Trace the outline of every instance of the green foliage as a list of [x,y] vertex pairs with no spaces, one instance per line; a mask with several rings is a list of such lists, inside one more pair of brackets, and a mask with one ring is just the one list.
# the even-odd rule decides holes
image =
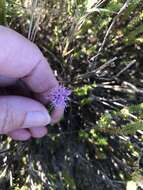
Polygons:
[[[70,103],[66,110],[64,120],[54,126],[48,126],[48,135],[44,138],[40,140],[33,140],[23,143],[14,142],[7,137],[1,137],[1,149],[7,151],[0,154],[1,162],[1,173],[5,175],[0,180],[0,188],[5,189],[16,189],[57,190],[113,190],[117,189],[122,190],[126,189],[126,182],[132,181],[137,182],[141,175],[141,163],[142,156],[141,145],[143,141],[142,131],[143,127],[143,115],[142,70],[142,58],[143,28],[142,24],[143,18],[143,5],[141,0],[132,0],[122,14],[117,15],[120,10],[127,1],[119,0],[102,1],[86,0],[71,0],[67,1],[59,0],[49,0],[39,1],[36,8],[25,0],[6,0],[6,9],[0,9],[1,21],[6,17],[8,25],[27,37],[31,27],[32,35],[36,30],[35,42],[40,48],[49,61],[60,81],[73,90]],[[97,53],[109,28],[115,17],[117,18],[107,36],[102,50],[95,60],[93,58]],[[136,63],[130,66],[132,61]],[[0,4],[5,2],[1,0]]]
[[1,25],[5,25],[6,23],[6,4],[5,0],[0,0],[0,23]]
[[85,85],[82,87],[78,87],[74,89],[75,94],[78,96],[84,96],[89,94],[87,93],[95,87],[97,86],[94,84],[90,84],[92,85]]
[[[142,103],[138,105],[134,105],[127,107],[124,108],[119,111],[114,111],[110,113],[106,113],[102,115],[98,123],[98,127],[102,129],[104,128],[106,132],[106,128],[109,129],[113,129],[111,130],[107,130],[108,133],[108,131],[111,133],[116,134],[131,135],[135,134],[138,130],[143,130],[143,103]],[[116,118],[118,118],[118,122],[117,123]],[[126,122],[128,124],[122,124]]]
[[67,171],[63,171],[63,175],[65,186],[66,189],[75,190],[76,190],[76,185],[74,181],[74,177],[73,179],[70,174],[67,173]]

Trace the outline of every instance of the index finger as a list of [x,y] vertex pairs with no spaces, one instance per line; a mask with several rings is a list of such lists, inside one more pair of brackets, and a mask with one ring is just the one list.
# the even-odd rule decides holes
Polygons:
[[[51,68],[47,61],[44,57],[41,52],[36,45],[32,43],[21,35],[14,31],[8,28],[1,26],[0,27],[0,45],[1,43],[0,50],[0,74],[5,76],[8,77],[12,77],[17,79],[21,79],[26,82],[29,87],[33,90],[33,92],[37,93],[41,100],[47,102],[48,102],[47,98],[49,90],[59,85],[58,81],[57,81]],[[64,107],[59,107],[61,108],[55,108],[55,109],[52,114],[53,118],[53,121],[56,122],[62,117],[64,111]]]
[[[30,88],[43,103],[45,103],[49,102],[49,98],[48,97],[50,89],[54,88],[59,86],[59,84],[49,64],[45,58],[43,56],[41,59],[33,69],[25,76],[22,79]],[[61,118],[63,116],[64,110],[64,106],[60,106],[62,107],[55,107],[53,111],[51,116],[52,120],[51,122],[54,123],[58,122]]]

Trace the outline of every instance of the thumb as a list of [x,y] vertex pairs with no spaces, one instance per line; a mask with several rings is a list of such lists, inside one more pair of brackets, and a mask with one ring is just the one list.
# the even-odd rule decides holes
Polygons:
[[43,105],[36,101],[29,98],[22,97],[18,96],[1,96],[0,99],[0,134],[6,134],[16,129],[25,128],[29,128],[45,126],[50,123],[50,117],[46,109]]

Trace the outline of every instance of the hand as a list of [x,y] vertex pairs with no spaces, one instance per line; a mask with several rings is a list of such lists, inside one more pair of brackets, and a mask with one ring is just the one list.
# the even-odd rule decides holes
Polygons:
[[31,42],[19,34],[12,30],[2,26],[0,26],[0,86],[5,86],[17,80],[21,80],[35,93],[35,97],[38,97],[39,101],[24,97],[20,96],[0,96],[0,134],[5,134],[11,137],[16,140],[27,140],[32,137],[37,138],[43,137],[47,133],[47,129],[45,126],[51,122],[54,123],[59,121],[62,116],[64,111],[64,107],[59,107],[55,108],[50,116],[47,110],[43,104],[45,104],[48,102],[47,98],[49,89],[53,88],[59,85],[48,63],[41,52],[36,45]]

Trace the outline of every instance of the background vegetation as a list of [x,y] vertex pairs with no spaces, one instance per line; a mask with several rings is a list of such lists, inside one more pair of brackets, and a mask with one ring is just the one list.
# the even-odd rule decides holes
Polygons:
[[59,81],[72,90],[71,100],[66,110],[64,119],[58,124],[54,126],[48,126],[49,132],[47,136],[42,139],[38,140],[33,139],[27,142],[15,142],[6,137],[0,136],[0,189],[7,190],[79,190],[135,190],[143,189],[143,87],[142,89],[143,81],[143,5],[142,0],[32,0],[0,0],[0,22],[14,29],[36,43],[48,59],[55,73],[57,73]]

